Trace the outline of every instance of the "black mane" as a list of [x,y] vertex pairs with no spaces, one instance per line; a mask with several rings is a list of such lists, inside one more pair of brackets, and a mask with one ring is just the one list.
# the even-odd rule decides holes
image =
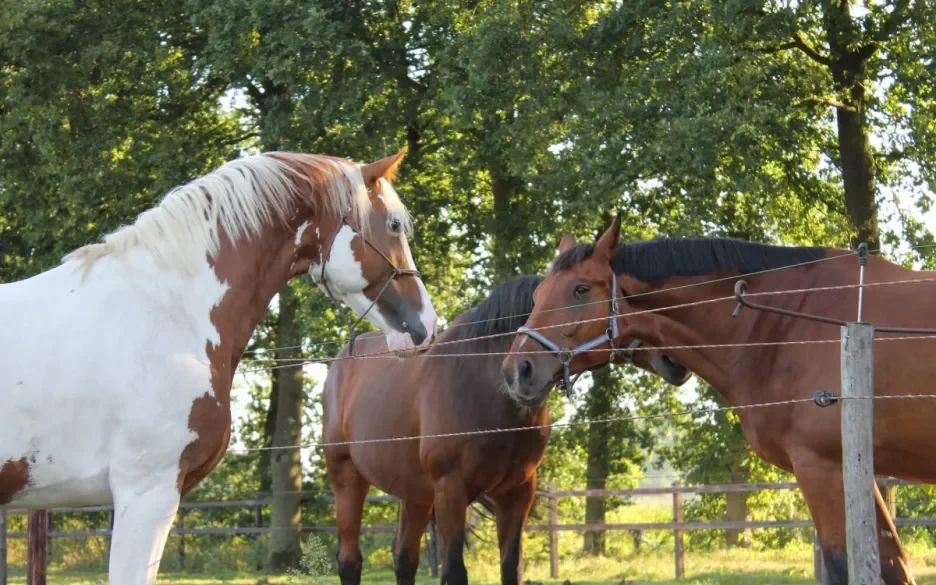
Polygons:
[[[828,249],[817,247],[793,247],[769,245],[728,238],[696,238],[675,239],[664,238],[641,242],[619,245],[611,265],[616,273],[630,275],[642,281],[651,283],[678,276],[699,276],[721,272],[734,272],[743,274],[784,267],[825,258]],[[552,265],[553,272],[569,270],[594,254],[594,244],[580,244],[559,255]]]
[[[524,275],[512,278],[495,288],[486,300],[458,316],[443,334],[439,337],[439,341],[448,342],[513,332],[523,326],[533,309],[533,294],[537,286],[545,279],[541,275]],[[502,335],[494,338],[442,346],[436,349],[451,353],[468,353],[472,351],[504,351],[513,343],[513,335]]]

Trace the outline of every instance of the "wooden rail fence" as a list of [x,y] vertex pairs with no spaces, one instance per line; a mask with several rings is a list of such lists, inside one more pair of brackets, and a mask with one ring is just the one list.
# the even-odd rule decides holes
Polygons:
[[[797,483],[752,483],[702,486],[683,486],[677,481],[671,487],[591,490],[548,490],[538,495],[547,502],[547,524],[527,524],[526,531],[549,533],[550,570],[552,578],[560,577],[558,535],[562,531],[628,531],[636,533],[649,530],[672,531],[674,536],[674,574],[681,579],[685,571],[683,531],[724,529],[739,530],[758,528],[811,528],[814,524],[809,520],[686,522],[683,515],[683,499],[685,495],[711,493],[745,493],[769,490],[798,489]],[[169,534],[180,535],[178,553],[181,567],[185,562],[185,536],[219,536],[252,535],[258,538],[273,531],[263,524],[262,509],[273,504],[270,498],[221,502],[182,502],[176,524]],[[109,512],[113,527],[113,509],[105,506],[68,508],[29,512],[28,532],[8,532],[6,519],[11,516],[26,514],[24,510],[0,510],[0,585],[7,585],[7,543],[9,539],[29,538],[29,565],[27,573],[29,585],[45,585],[49,541],[56,538],[111,537],[111,529],[72,531],[48,530],[49,520],[62,514],[100,512]],[[558,512],[559,499],[577,497],[627,497],[669,494],[673,499],[674,520],[670,522],[640,523],[560,524]],[[233,528],[223,527],[187,528],[185,520],[186,512],[205,509],[246,508],[254,510],[254,526]],[[936,518],[896,518],[896,526],[936,526]],[[438,564],[438,554],[433,527],[429,526],[429,547],[430,565],[435,573]],[[362,533],[394,533],[397,525],[362,526]],[[301,526],[301,533],[338,533],[335,526]],[[302,503],[334,504],[334,497],[303,498]],[[397,498],[390,496],[369,496],[367,502],[397,502]],[[817,580],[821,574],[821,555],[817,544],[815,548]],[[916,485],[898,480],[881,480],[881,485]]]

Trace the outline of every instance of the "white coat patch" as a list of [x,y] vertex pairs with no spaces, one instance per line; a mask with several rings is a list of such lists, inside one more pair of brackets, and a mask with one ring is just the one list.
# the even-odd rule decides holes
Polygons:
[[177,473],[182,450],[197,437],[189,428],[188,420],[194,399],[213,394],[206,344],[219,345],[220,333],[211,321],[210,311],[221,301],[228,287],[219,281],[206,260],[192,277],[159,267],[146,250],[130,250],[123,256],[105,256],[98,260],[91,275],[83,281],[80,264],[72,261],[27,280],[0,286],[0,322],[16,335],[0,336],[0,461],[32,455],[29,487],[8,504],[44,507],[111,504],[114,473],[137,477]]

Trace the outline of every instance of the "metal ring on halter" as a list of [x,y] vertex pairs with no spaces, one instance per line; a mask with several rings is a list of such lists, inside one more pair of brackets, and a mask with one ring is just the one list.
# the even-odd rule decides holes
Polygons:
[[354,356],[354,344],[357,336],[356,328],[376,305],[392,282],[401,276],[411,276],[421,279],[421,275],[416,269],[399,269],[386,254],[374,244],[358,229],[348,221],[347,214],[351,212],[350,207],[347,212],[343,215],[330,240],[325,257],[322,263],[319,282],[332,302],[336,315],[343,320],[346,324],[351,320],[347,318],[346,310],[331,291],[326,278],[326,269],[336,238],[342,227],[346,224],[367,245],[379,254],[392,268],[391,276],[387,278],[377,295],[364,312],[348,327],[349,345],[350,356]]
[[622,362],[631,365],[636,365],[634,361],[635,350],[641,345],[642,345],[642,341],[638,339],[633,339],[627,349],[619,350],[622,357]]

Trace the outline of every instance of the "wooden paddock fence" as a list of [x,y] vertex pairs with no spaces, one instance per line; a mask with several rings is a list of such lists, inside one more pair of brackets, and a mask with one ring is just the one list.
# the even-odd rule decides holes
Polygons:
[[[684,495],[712,493],[746,493],[769,490],[798,489],[797,483],[753,483],[699,486],[683,486],[676,482],[672,486],[653,488],[585,490],[548,490],[537,494],[546,501],[547,520],[546,524],[528,524],[526,530],[530,532],[548,532],[551,578],[560,578],[558,534],[564,531],[629,531],[636,535],[649,530],[672,531],[674,536],[674,574],[678,580],[685,575],[683,532],[698,530],[744,530],[758,528],[813,528],[812,520],[685,522],[683,512]],[[273,527],[263,526],[263,509],[273,503],[269,498],[220,502],[182,502],[172,534],[180,536],[177,548],[181,567],[185,566],[185,536],[221,536],[252,535],[258,538],[273,531]],[[626,497],[670,495],[673,502],[674,522],[642,523],[560,524],[558,520],[558,503],[560,499],[575,497]],[[111,537],[111,529],[62,532],[48,529],[48,517],[72,513],[109,512],[113,524],[113,510],[110,506],[56,509],[29,513],[28,532],[8,532],[6,520],[9,516],[26,514],[24,510],[0,510],[0,585],[7,585],[7,543],[9,539],[29,538],[27,581],[29,585],[45,585],[49,543],[56,538]],[[225,508],[245,508],[254,510],[254,525],[246,527],[210,527],[193,529],[185,527],[186,513],[192,510],[207,510]],[[433,573],[437,577],[438,555],[434,530],[430,525],[427,538],[428,553]],[[936,526],[936,518],[896,518],[896,526]],[[397,525],[362,526],[362,533],[394,533]],[[338,533],[335,526],[301,526],[301,533]],[[303,504],[334,504],[334,497],[315,497],[302,499]],[[816,577],[821,576],[821,556],[817,543],[814,547]],[[389,496],[369,496],[367,502],[397,502],[397,498]],[[881,485],[916,485],[898,480],[883,479]]]

